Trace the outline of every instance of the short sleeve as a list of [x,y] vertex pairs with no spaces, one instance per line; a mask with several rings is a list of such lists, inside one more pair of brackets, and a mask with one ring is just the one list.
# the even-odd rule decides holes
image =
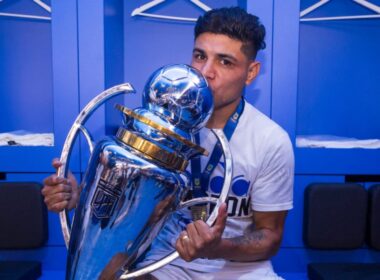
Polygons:
[[280,132],[270,133],[263,143],[262,155],[261,153],[262,160],[260,170],[256,178],[251,187],[251,206],[254,211],[277,211],[288,210],[293,207],[293,194],[294,172],[294,156],[291,142],[286,132],[279,128]]

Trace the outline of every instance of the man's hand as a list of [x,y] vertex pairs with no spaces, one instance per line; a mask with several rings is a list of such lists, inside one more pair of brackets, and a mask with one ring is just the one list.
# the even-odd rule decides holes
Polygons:
[[[44,186],[42,189],[42,195],[44,196],[44,200],[49,210],[55,212],[59,212],[65,209],[71,210],[76,206],[79,199],[80,190],[79,190],[77,182],[75,178],[70,171],[67,179],[59,177],[55,174],[51,175],[43,180]],[[52,165],[56,170],[63,164],[57,159],[53,159]]]
[[188,262],[200,257],[213,258],[218,257],[215,254],[216,249],[221,243],[222,239],[222,235],[225,228],[227,217],[227,207],[225,202],[219,208],[217,220],[213,226],[209,227],[204,221],[200,220],[194,222],[188,225],[187,226],[186,230],[182,232],[176,242],[176,249],[183,260],[188,261]]

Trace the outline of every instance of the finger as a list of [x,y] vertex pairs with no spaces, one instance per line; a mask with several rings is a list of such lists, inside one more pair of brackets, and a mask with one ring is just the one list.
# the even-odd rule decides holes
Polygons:
[[178,238],[175,245],[175,248],[181,258],[185,260],[186,258],[185,252],[186,252],[181,241],[181,238]]
[[[56,170],[64,164],[59,160],[61,159],[55,158],[54,158],[52,162],[52,165]],[[68,171],[68,176],[67,174],[68,179],[69,179],[74,183],[76,184],[76,179],[71,171]]]
[[214,233],[213,232],[208,225],[201,220],[194,222],[190,227],[188,224],[188,230],[189,236],[191,243],[189,242],[186,248],[191,258],[194,259],[204,255],[204,254],[215,239]]
[[[198,232],[198,229],[196,225],[199,222],[197,221],[190,223],[186,226],[186,231],[189,237],[193,240],[197,239],[197,238],[201,233],[202,232],[200,228]],[[199,221],[201,221],[200,219]]]
[[45,197],[45,202],[51,204],[51,205],[53,204],[67,200],[67,201],[71,199],[72,197],[71,193],[64,192],[60,192],[60,193],[51,194],[51,195]]
[[58,212],[60,212],[67,208],[68,203],[67,201],[63,201],[52,205],[49,205],[47,206],[49,211]]
[[71,193],[72,191],[72,187],[66,184],[59,184],[57,185],[52,185],[54,186],[46,185],[44,186],[41,191],[42,195],[46,196],[50,196],[59,193]]
[[[203,235],[209,231],[210,230],[210,226],[209,226],[202,220],[198,220],[194,222],[191,225],[193,225],[194,228],[198,234],[199,235]],[[191,224],[187,225],[189,226]]]
[[202,250],[204,246],[208,243],[213,240],[214,236],[213,237],[214,232],[210,230],[210,228],[205,222],[201,220],[198,220],[188,225],[187,230],[187,231],[195,249],[198,250]]
[[187,225],[186,230],[186,232],[180,236],[182,240],[182,243],[187,252],[190,257],[194,257],[196,253],[196,250],[202,247],[204,242],[203,241],[203,237],[202,232],[197,229],[196,225],[197,221]]
[[197,228],[197,224],[204,223],[202,220],[198,220],[200,221],[197,221],[187,225],[186,232],[182,234],[181,239],[182,245],[186,253],[186,256],[188,256],[188,260],[186,261],[190,261],[198,257],[199,257],[199,252],[203,250],[210,237],[210,231],[209,227],[205,224],[207,228],[204,230],[199,230],[199,225]]
[[228,216],[227,211],[227,207],[226,203],[222,203],[220,206],[215,224],[213,225],[212,230],[217,234],[222,234],[226,225],[227,217]]
[[183,231],[179,236],[179,237],[176,242],[176,249],[180,256],[180,257],[186,261],[191,261],[191,258],[188,249],[189,244],[191,240],[190,239],[186,231]]
[[65,204],[65,208],[71,198],[71,194],[69,193],[57,193],[57,194],[46,196],[44,200],[48,208],[54,208],[53,206],[57,204],[59,204],[63,202],[67,202]]
[[180,234],[178,239],[182,242],[180,243],[184,245],[188,244],[191,240],[187,231],[182,231],[181,234]]
[[43,182],[45,186],[54,186],[58,184],[67,184],[67,179],[66,179],[62,177],[58,177],[57,175],[53,174],[46,178],[45,178]]

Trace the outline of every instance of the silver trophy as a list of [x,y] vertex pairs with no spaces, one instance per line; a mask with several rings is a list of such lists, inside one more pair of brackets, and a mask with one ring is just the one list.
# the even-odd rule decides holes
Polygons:
[[93,112],[108,99],[119,94],[136,92],[130,84],[118,85],[99,94],[81,111],[74,123],[66,139],[61,156],[62,167],[58,171],[58,175],[66,177],[67,168],[73,144],[77,137],[79,131],[82,131],[90,146],[91,156],[81,187],[82,193],[70,227],[67,210],[60,213],[61,226],[68,251],[66,279],[128,279],[149,273],[167,264],[179,256],[175,251],[161,260],[146,267],[133,270],[137,260],[149,246],[160,230],[169,214],[182,208],[211,202],[217,204],[205,223],[211,225],[215,222],[220,204],[226,200],[232,180],[232,161],[227,139],[221,130],[212,130],[222,145],[226,165],[223,189],[218,199],[205,197],[184,200],[191,186],[190,174],[186,171],[189,160],[195,156],[206,155],[207,151],[193,142],[194,134],[202,128],[210,117],[213,107],[213,99],[205,79],[199,71],[187,65],[171,65],[160,68],[149,78],[143,93],[143,107],[132,110],[117,104],[117,108],[123,113],[124,120],[115,136],[102,139],[94,147],[92,139],[84,124]]

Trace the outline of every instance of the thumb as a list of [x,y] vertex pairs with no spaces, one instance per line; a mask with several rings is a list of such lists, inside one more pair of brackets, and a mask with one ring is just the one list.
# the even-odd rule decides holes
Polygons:
[[58,158],[54,158],[52,162],[52,166],[56,169],[58,169],[61,165],[62,167],[62,164]]
[[228,214],[227,213],[227,205],[225,202],[221,204],[218,210],[218,215],[215,223],[213,227],[212,227],[215,233],[217,233],[222,234],[224,230],[225,227]]

